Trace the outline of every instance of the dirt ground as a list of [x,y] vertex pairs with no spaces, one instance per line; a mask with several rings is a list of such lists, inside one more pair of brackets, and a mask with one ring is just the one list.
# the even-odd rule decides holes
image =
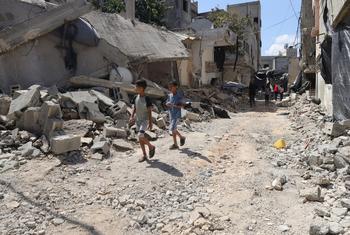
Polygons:
[[[287,167],[283,168],[274,166],[270,146],[279,138],[289,139],[294,135],[284,109],[265,108],[261,103],[255,109],[246,109],[232,115],[232,119],[219,119],[206,123],[197,123],[192,125],[193,131],[186,131],[187,141],[186,145],[178,151],[168,150],[172,139],[167,135],[153,143],[157,146],[156,156],[151,162],[137,163],[140,152],[113,152],[111,158],[102,161],[92,160],[85,161],[77,157],[74,161],[61,163],[57,158],[50,158],[30,161],[17,170],[4,173],[0,176],[1,182],[0,187],[3,197],[0,201],[0,234],[92,234],[96,235],[119,234],[298,234],[307,234],[312,218],[313,204],[303,203],[298,194],[299,189],[306,186],[297,170]],[[288,181],[283,191],[272,191],[267,189],[276,175],[287,175]]]

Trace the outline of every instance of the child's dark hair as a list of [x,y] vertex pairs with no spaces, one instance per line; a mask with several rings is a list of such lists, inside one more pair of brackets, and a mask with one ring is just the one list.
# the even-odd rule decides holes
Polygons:
[[176,80],[173,80],[168,84],[172,86],[178,87],[178,82]]
[[137,87],[141,87],[145,89],[147,88],[147,82],[145,80],[141,79],[140,79],[138,80],[137,80],[135,84],[136,84]]

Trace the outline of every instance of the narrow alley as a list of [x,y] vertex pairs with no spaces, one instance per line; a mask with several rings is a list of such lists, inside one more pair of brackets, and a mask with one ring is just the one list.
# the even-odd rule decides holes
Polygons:
[[0,0],[0,235],[350,235],[350,0],[58,0]]

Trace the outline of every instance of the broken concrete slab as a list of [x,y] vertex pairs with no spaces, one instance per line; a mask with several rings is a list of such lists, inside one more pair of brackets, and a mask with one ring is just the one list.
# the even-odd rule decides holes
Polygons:
[[40,107],[31,107],[26,110],[25,110],[20,118],[17,122],[16,124],[18,128],[28,131],[32,133],[39,134],[42,132],[40,124],[39,124],[41,109]]
[[345,146],[347,147],[343,147],[338,149],[339,155],[340,156],[349,164],[350,164],[350,146]]
[[[119,88],[129,93],[135,94],[135,86],[131,84],[106,80],[91,77],[83,76],[77,76],[69,79],[70,83],[74,86],[80,87],[84,86],[89,87],[104,87],[112,89],[117,88]],[[145,94],[148,96],[156,98],[160,98],[165,97],[165,93],[161,88],[157,87],[149,87],[145,90]]]
[[321,188],[319,187],[315,187],[317,188],[311,188],[305,189],[300,191],[300,197],[304,197],[306,201],[311,201],[322,202],[324,201],[324,197],[321,194]]
[[97,104],[98,99],[96,96],[92,95],[91,95],[89,91],[72,91],[74,92],[69,92],[62,94],[61,95],[61,99],[65,100],[68,99],[72,101],[76,106],[77,107],[80,103],[84,102],[95,103]]
[[116,104],[112,106],[107,110],[107,114],[113,118],[114,119],[128,119],[128,107],[125,102],[121,101],[118,101],[117,104]]
[[87,136],[89,132],[93,129],[93,125],[94,125],[93,121],[84,119],[75,119],[71,120],[68,120],[64,122],[63,127],[63,131],[67,134],[77,135],[78,136],[83,137]]
[[186,118],[191,121],[196,122],[200,122],[201,120],[201,116],[199,114],[192,112],[187,111],[186,114]]
[[55,132],[60,131],[63,129],[64,121],[61,119],[53,118],[49,118],[51,119],[47,119],[43,128],[42,127],[42,132],[47,138],[51,138],[51,137]]
[[92,138],[86,137],[82,137],[81,140],[82,144],[88,145],[92,144],[93,140]]
[[91,148],[92,151],[95,152],[101,152],[105,154],[108,154],[110,150],[110,146],[108,142],[106,141],[97,141],[99,142],[94,142],[93,146]]
[[93,90],[91,90],[90,93],[92,95],[96,97],[97,97],[98,101],[103,103],[104,105],[110,107],[108,106],[112,106],[116,103],[113,100],[100,92]]
[[40,94],[39,87],[41,86],[35,85],[37,86],[32,86],[29,90],[15,99],[11,101],[10,107],[9,110],[8,115],[7,115],[10,120],[13,120],[19,118],[24,109],[31,107],[36,107],[40,106]]
[[91,159],[100,160],[100,161],[103,160],[103,154],[99,153],[95,153],[91,155]]
[[105,122],[106,120],[105,116],[101,113],[99,109],[98,104],[89,102],[81,101],[78,106],[78,110],[80,118],[90,120],[98,124],[101,124]]
[[10,105],[12,100],[11,97],[7,96],[0,96],[0,115],[7,115],[9,111]]
[[122,139],[117,139],[119,140],[113,140],[112,145],[116,151],[121,151],[121,152],[125,151],[129,151],[134,149],[133,145],[130,143]]
[[28,19],[18,24],[1,31],[0,34],[0,54],[4,53],[17,47],[29,41],[46,34],[52,31],[67,22],[75,19],[89,12],[93,9],[91,3],[89,3],[85,0],[77,0],[75,1],[71,1],[49,10],[45,11],[39,15],[33,18]]
[[103,134],[105,137],[114,138],[127,138],[128,136],[128,134],[126,130],[124,129],[116,128],[110,125],[105,125],[103,130]]
[[81,138],[78,136],[71,135],[67,134],[69,135],[60,135],[52,137],[50,141],[51,147],[51,151],[55,154],[61,154],[72,151],[79,150],[81,145]]
[[345,120],[341,122],[336,122],[334,123],[330,122],[326,122],[324,127],[323,132],[328,135],[334,137],[338,137],[342,135],[346,134],[347,130],[349,130],[350,128],[350,122],[349,120]]

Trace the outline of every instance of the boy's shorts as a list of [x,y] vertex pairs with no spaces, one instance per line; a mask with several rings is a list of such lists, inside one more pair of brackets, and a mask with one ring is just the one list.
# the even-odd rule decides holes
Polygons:
[[146,121],[142,121],[140,122],[136,122],[136,130],[138,134],[138,137],[142,137],[141,138],[145,136],[145,133],[148,127],[148,122]]
[[171,119],[170,122],[169,131],[172,132],[177,130],[178,121],[177,117],[176,119]]

